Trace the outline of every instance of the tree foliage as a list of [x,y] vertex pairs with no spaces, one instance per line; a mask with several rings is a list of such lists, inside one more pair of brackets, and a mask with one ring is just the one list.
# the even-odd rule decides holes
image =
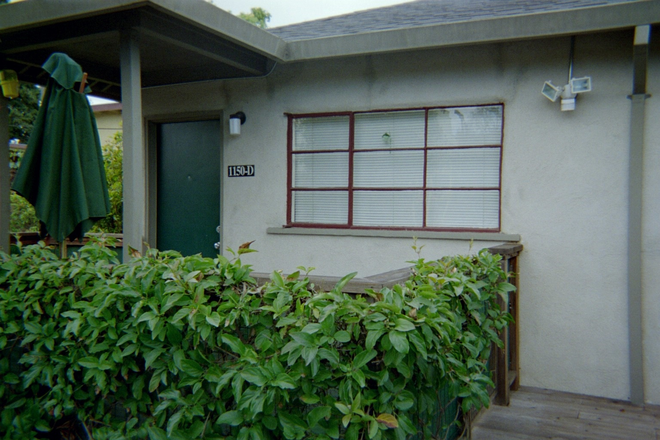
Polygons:
[[13,99],[9,101],[10,139],[19,139],[21,143],[27,143],[39,110],[40,89],[36,86],[31,84],[21,83],[19,90],[19,97]]
[[92,232],[123,233],[123,149],[122,132],[117,132],[112,140],[107,144],[102,147],[111,209],[110,214],[103,219],[98,221],[93,227]]
[[267,28],[268,23],[271,18],[271,14],[262,8],[258,7],[254,7],[250,9],[250,13],[239,13],[238,17],[242,19],[263,29]]
[[[431,418],[455,397],[461,398],[463,410],[489,403],[486,387],[492,384],[486,365],[492,343],[500,344],[496,331],[505,327],[510,317],[497,306],[495,299],[513,289],[499,265],[499,257],[483,252],[476,256],[448,258],[433,262],[418,261],[410,279],[404,284],[357,296],[341,292],[355,274],[346,275],[330,292],[320,292],[300,271],[286,277],[274,271],[269,284],[257,286],[241,259],[182,257],[174,252],[151,251],[120,265],[109,249],[94,243],[64,261],[42,246],[28,246],[15,256],[0,255],[0,434],[2,439],[34,439],[41,433],[73,439],[72,431],[89,432],[95,440],[124,439],[294,440],[367,439],[443,438],[442,432],[432,432]],[[449,400],[438,404],[438,390],[448,389]],[[236,256],[252,251],[243,247]],[[455,409],[449,423],[459,417]]]

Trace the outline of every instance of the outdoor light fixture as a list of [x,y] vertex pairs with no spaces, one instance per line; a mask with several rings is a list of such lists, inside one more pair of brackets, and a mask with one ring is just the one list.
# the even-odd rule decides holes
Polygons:
[[229,120],[229,125],[230,135],[235,136],[240,135],[241,131],[241,127],[246,121],[246,116],[244,112],[240,111],[230,115]]
[[563,90],[563,87],[558,87],[553,85],[551,81],[546,81],[543,87],[541,92],[543,96],[544,96],[551,101],[555,102],[561,94]]
[[556,86],[550,81],[545,82],[541,91],[542,95],[551,101],[556,102],[558,98],[561,98],[561,111],[571,111],[575,110],[575,102],[578,94],[589,92],[592,90],[591,77],[587,76],[579,78],[573,78],[573,62],[575,46],[575,38],[573,35],[570,44],[568,83],[564,86]]
[[591,91],[591,77],[587,76],[582,78],[572,78],[570,81],[570,86],[572,94],[577,94]]

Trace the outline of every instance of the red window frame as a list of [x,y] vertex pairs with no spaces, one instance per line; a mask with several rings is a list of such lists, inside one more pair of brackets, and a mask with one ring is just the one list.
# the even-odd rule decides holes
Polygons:
[[[475,105],[422,107],[397,109],[387,109],[367,111],[354,111],[322,113],[309,113],[297,114],[285,113],[288,119],[287,124],[287,221],[285,227],[296,227],[330,229],[387,230],[405,230],[467,232],[499,232],[501,228],[502,166],[504,126],[504,103],[499,103]],[[358,188],[353,185],[353,162],[356,151],[354,147],[355,127],[355,115],[406,111],[425,111],[424,148],[393,148],[386,151],[424,151],[423,187],[376,187]],[[428,147],[428,116],[430,110],[482,107],[491,107],[499,105],[502,109],[502,125],[499,145],[450,146],[436,147]],[[428,151],[440,150],[477,149],[492,148],[500,150],[499,177],[498,187],[427,187]],[[439,190],[464,191],[493,190],[498,190],[498,228],[469,228],[427,227],[427,192]],[[359,226],[353,225],[353,204],[354,192],[362,190],[369,191],[423,191],[423,211],[422,216],[423,226],[419,227],[393,226]],[[293,188],[293,157],[297,154],[316,154],[330,152],[348,152],[348,187],[306,188]],[[310,150],[293,151],[293,123],[295,119],[332,117],[349,116],[349,137],[348,150]],[[293,191],[348,191],[348,212],[346,224],[316,223],[293,222]],[[385,151],[381,149],[361,149],[357,152],[366,152]]]

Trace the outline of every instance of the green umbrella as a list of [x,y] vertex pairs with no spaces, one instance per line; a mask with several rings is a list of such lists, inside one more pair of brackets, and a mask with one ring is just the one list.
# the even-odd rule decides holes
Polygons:
[[85,94],[74,90],[74,84],[83,81],[83,69],[65,53],[53,53],[42,67],[50,74],[47,86],[28,145],[15,178],[12,189],[27,199],[34,207],[43,229],[60,243],[68,237],[81,239],[96,221],[105,217],[110,211],[109,199],[101,147],[94,115]]

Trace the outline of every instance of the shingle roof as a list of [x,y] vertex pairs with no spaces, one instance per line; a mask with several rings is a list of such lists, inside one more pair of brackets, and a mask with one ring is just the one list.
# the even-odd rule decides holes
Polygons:
[[417,0],[397,5],[369,10],[270,29],[268,31],[286,41],[304,40],[379,31],[391,30],[441,24],[538,13],[602,6],[613,4],[634,2],[639,0],[476,0]]

